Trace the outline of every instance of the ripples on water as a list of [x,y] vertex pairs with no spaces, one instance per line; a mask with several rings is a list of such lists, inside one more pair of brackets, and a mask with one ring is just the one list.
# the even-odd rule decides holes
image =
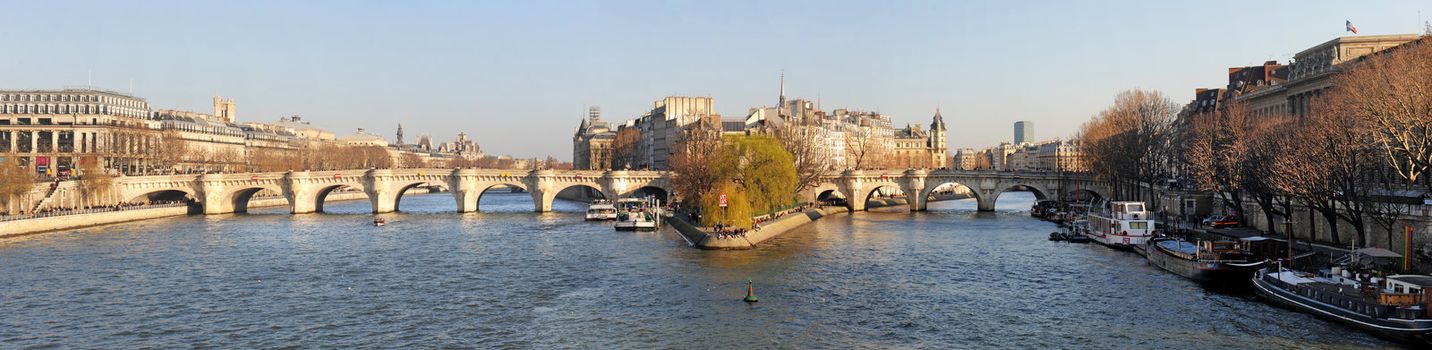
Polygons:
[[[330,214],[289,215],[278,209],[255,210],[255,214],[169,218],[0,241],[0,348],[50,347],[125,348],[221,347],[226,348],[316,347],[721,348],[1330,348],[1390,346],[1355,330],[1260,303],[1245,294],[1210,291],[1144,263],[1141,257],[1096,246],[1046,242],[1053,225],[1027,217],[1032,198],[1028,193],[1005,193],[997,213],[977,213],[973,201],[932,202],[929,212],[912,214],[894,209],[829,217],[748,251],[705,251],[690,249],[672,232],[640,233],[614,232],[607,223],[582,222],[582,204],[557,202],[554,213],[534,214],[529,195],[489,193],[482,200],[482,213],[456,214],[447,194],[408,196],[387,227],[372,228],[365,201],[327,204]],[[740,303],[747,277],[755,280],[759,304]]]

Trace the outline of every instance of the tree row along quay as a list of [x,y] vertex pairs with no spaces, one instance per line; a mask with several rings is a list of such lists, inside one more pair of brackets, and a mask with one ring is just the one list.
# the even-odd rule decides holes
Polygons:
[[[1158,197],[1137,184],[1169,182],[1214,195],[1223,206],[1238,215],[1260,211],[1269,234],[1285,230],[1274,224],[1309,217],[1295,212],[1300,207],[1312,211],[1331,233],[1326,239],[1331,245],[1370,244],[1375,227],[1387,235],[1376,239],[1390,249],[1404,251],[1403,225],[1410,225],[1411,211],[1432,188],[1425,174],[1432,165],[1432,46],[1425,37],[1411,43],[1341,64],[1329,87],[1307,102],[1306,108],[1285,113],[1258,112],[1236,94],[1221,101],[1216,109],[1196,111],[1184,108],[1159,92],[1136,90],[1120,93],[1111,105],[1082,126],[1077,138],[1095,176],[1112,183],[1121,198],[1145,200],[1160,208]],[[1351,236],[1339,230],[1345,225],[1352,229]],[[1424,229],[1415,239],[1426,240]]]

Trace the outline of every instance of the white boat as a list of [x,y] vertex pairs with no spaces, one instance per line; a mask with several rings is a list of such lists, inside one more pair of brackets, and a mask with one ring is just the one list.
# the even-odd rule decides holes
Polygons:
[[625,199],[619,199],[615,204],[617,213],[615,229],[619,231],[652,231],[658,229],[661,218],[660,213],[660,208],[647,200],[634,198],[627,198]]
[[1110,203],[1110,210],[1105,213],[1090,213],[1087,217],[1088,222],[1086,234],[1093,240],[1110,247],[1118,249],[1130,249],[1136,246],[1144,245],[1147,240],[1151,238],[1155,226],[1150,212],[1146,211],[1145,203],[1134,201],[1116,201]]
[[613,220],[617,219],[617,209],[613,204],[604,200],[598,200],[590,204],[586,212],[585,217],[586,220]]

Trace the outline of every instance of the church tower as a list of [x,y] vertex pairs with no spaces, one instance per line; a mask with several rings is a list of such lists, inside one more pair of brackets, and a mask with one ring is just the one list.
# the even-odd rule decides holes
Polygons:
[[236,113],[235,103],[233,99],[224,99],[217,95],[213,96],[214,111],[215,109],[214,116],[226,122],[234,122],[236,118],[235,111]]
[[947,129],[939,108],[937,109],[929,129],[929,138],[931,159],[931,163],[934,168],[944,168],[949,166],[948,162],[947,141]]
[[783,70],[780,74],[779,98],[777,106],[778,110],[778,116],[782,116],[782,117],[786,115],[786,97],[784,91],[784,75]]

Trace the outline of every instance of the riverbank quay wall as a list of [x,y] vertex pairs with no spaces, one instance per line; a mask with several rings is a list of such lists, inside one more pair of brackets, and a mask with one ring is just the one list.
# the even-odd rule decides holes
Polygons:
[[[1282,235],[1287,229],[1285,221],[1291,220],[1294,241],[1312,241],[1317,244],[1346,248],[1352,245],[1357,235],[1356,229],[1345,220],[1337,220],[1337,237],[1333,237],[1333,229],[1321,213],[1296,200],[1291,203],[1291,216],[1274,213],[1267,215],[1262,207],[1253,199],[1245,199],[1242,204],[1244,212],[1239,214],[1244,226],[1265,233],[1274,232]],[[1419,251],[1432,247],[1432,206],[1416,203],[1394,203],[1395,209],[1401,212],[1391,230],[1376,222],[1370,214],[1366,214],[1365,239],[1357,242],[1358,247],[1378,247],[1412,257],[1410,263],[1413,271],[1432,271],[1432,262],[1421,259],[1417,256]],[[1142,195],[1124,198],[1148,202],[1160,219],[1171,220],[1175,215],[1183,214],[1182,222],[1197,224],[1204,216],[1220,214],[1232,214],[1236,210],[1224,204],[1216,194],[1200,191],[1142,184]],[[1410,245],[1406,242],[1405,226],[1412,229]],[[1339,208],[1344,215],[1347,210]]]
[[[179,204],[176,205],[79,214],[50,216],[0,222],[0,239],[64,230],[169,217],[197,214],[202,214],[202,209],[193,205]],[[250,208],[287,206],[287,202],[281,198],[261,198],[249,203]],[[330,202],[368,199],[363,193],[338,193],[329,196],[326,200]]]
[[844,207],[822,207],[784,216],[776,220],[762,224],[760,230],[752,230],[740,235],[719,235],[715,233],[706,231],[683,220],[675,217],[665,218],[669,225],[674,229],[693,247],[710,250],[734,250],[753,249],[761,243],[776,237],[798,227],[815,221],[830,215],[850,212]]

